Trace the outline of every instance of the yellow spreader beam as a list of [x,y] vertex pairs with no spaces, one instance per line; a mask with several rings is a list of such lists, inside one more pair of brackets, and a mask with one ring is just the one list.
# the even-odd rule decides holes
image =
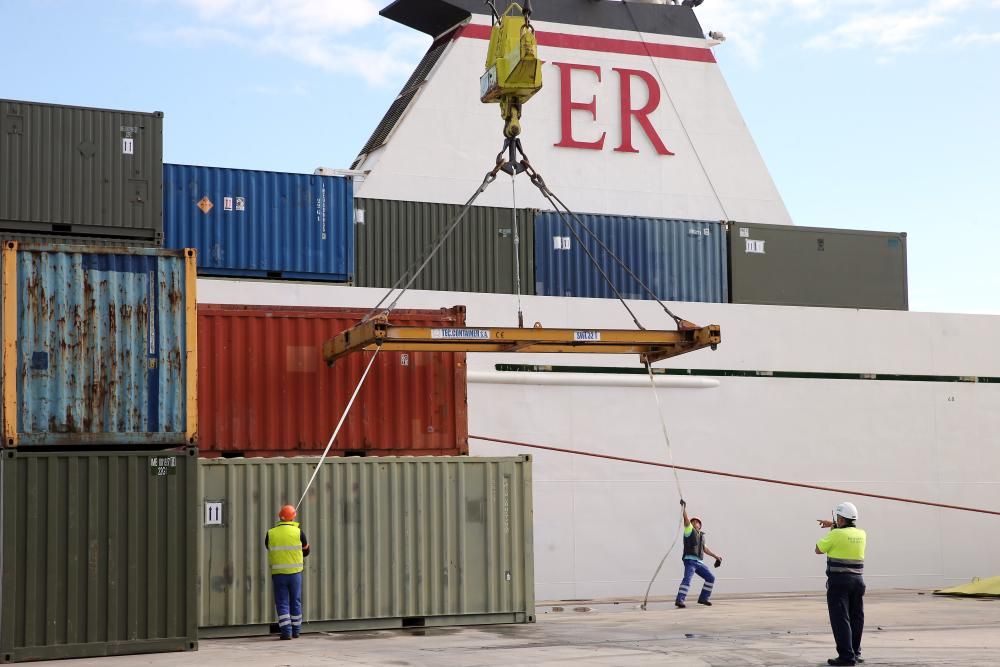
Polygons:
[[486,327],[437,328],[390,325],[384,316],[379,316],[339,334],[324,344],[324,357],[329,365],[352,352],[373,350],[379,347],[386,351],[522,352],[541,353],[639,354],[642,361],[650,363],[707,347],[714,347],[722,341],[719,325],[699,326],[683,320],[679,329],[662,331],[606,329],[552,329],[546,328]]

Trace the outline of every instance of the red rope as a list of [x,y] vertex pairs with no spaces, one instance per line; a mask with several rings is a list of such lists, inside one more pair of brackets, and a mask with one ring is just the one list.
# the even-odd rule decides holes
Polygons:
[[472,439],[564,453],[658,467],[669,468],[698,473],[781,485],[860,496],[905,503],[999,516],[1000,511],[983,509],[877,494],[775,479],[678,465],[674,465],[639,459],[569,449],[480,436],[470,435]]

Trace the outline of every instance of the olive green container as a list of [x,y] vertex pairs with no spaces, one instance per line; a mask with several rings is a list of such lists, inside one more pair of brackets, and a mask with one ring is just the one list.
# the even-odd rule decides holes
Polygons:
[[8,662],[193,650],[197,649],[197,603],[196,592],[198,519],[196,498],[197,452],[195,448],[150,452],[23,452],[9,449],[0,453],[0,496],[2,500],[0,647],[0,662]]
[[[411,289],[513,294],[517,292],[515,266],[519,267],[521,294],[535,294],[534,210],[473,206],[415,280]],[[402,278],[404,286],[410,276],[404,277],[408,269],[417,269],[436,242],[461,212],[463,206],[447,204],[359,198],[355,200],[356,217],[355,232],[355,285],[363,287],[389,288]],[[518,262],[515,262],[513,236],[516,213],[519,245]]]
[[[298,513],[313,552],[306,560],[303,585],[304,632],[319,631],[535,622],[530,456],[506,458],[448,457],[327,458]],[[268,633],[275,617],[267,556],[263,541],[281,506],[297,502],[319,458],[202,459],[200,476],[203,522],[200,585],[200,637],[241,636]]]

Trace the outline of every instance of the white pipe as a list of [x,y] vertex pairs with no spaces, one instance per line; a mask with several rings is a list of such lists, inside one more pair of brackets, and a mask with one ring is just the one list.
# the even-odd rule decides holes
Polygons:
[[[646,387],[650,379],[642,375],[629,375],[605,373],[518,372],[467,371],[468,383],[552,386]],[[672,376],[654,376],[655,386],[666,388],[697,389],[717,388],[720,384],[719,379],[704,377]]]

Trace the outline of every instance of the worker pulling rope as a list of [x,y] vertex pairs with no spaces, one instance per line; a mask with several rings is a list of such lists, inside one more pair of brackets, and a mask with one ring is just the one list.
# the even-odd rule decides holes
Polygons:
[[807,489],[873,498],[882,500],[982,514],[1000,516],[1000,511],[880,494],[763,477],[652,461],[550,446],[470,434],[468,438],[489,442],[512,445],[536,449],[657,467],[666,468],[703,474]]

